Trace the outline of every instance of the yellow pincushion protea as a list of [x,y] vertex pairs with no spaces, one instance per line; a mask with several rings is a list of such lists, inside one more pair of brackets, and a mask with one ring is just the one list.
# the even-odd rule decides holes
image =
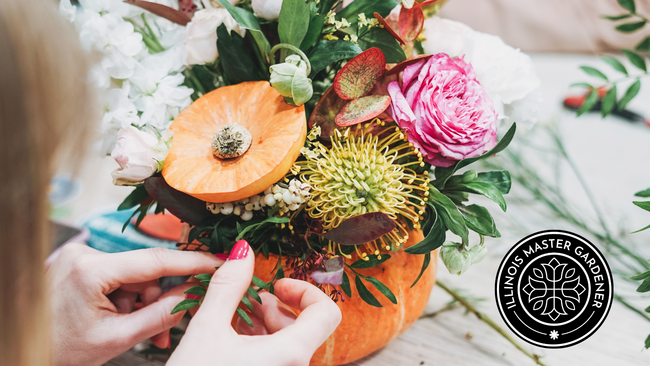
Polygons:
[[364,128],[359,125],[353,130],[349,128],[332,136],[332,145],[330,149],[318,142],[313,142],[312,154],[303,154],[307,160],[296,163],[294,173],[300,174],[300,179],[312,187],[312,197],[305,209],[311,217],[322,220],[324,231],[337,227],[342,221],[354,216],[371,212],[383,212],[396,221],[398,228],[378,240],[369,248],[378,254],[376,245],[389,250],[394,245],[398,248],[408,237],[404,219],[410,220],[415,228],[419,228],[428,194],[429,179],[426,173],[418,174],[411,166],[423,166],[422,155],[406,138],[403,132],[398,128],[385,128],[369,122]]

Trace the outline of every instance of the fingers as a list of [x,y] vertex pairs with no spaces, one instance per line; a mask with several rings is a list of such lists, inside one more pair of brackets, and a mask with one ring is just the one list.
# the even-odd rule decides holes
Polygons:
[[232,250],[229,258],[213,275],[202,305],[196,314],[192,323],[202,324],[211,326],[217,331],[232,329],[230,325],[233,315],[249,285],[252,278],[254,267],[254,254],[247,242],[243,240],[239,240],[235,245]]
[[237,316],[236,323],[236,328],[238,333],[242,335],[256,336],[263,335],[267,335],[271,333],[267,328],[264,322],[254,314],[249,314],[249,318],[253,324],[253,328],[244,321],[244,320]]
[[126,314],[131,313],[135,304],[138,293],[126,291],[119,289],[108,295],[109,299],[115,306],[117,313],[122,314]]
[[267,292],[261,292],[260,296],[262,300],[262,305],[255,301],[251,301],[254,307],[254,315],[263,321],[270,335],[293,324],[297,317],[293,310],[288,306],[283,303],[275,296]]
[[293,324],[273,334],[273,337],[283,338],[282,342],[286,342],[298,348],[302,347],[312,353],[323,343],[336,328],[341,320],[341,312],[337,305],[325,294],[321,290],[305,281],[290,279],[282,279],[275,283],[275,293],[279,300],[292,307],[302,311]]
[[216,267],[221,265],[224,261],[208,253],[170,250],[162,248],[153,248],[127,252],[101,255],[96,258],[98,271],[102,271],[101,278],[121,284],[136,283],[153,280],[166,276],[183,276],[202,273],[213,273]]

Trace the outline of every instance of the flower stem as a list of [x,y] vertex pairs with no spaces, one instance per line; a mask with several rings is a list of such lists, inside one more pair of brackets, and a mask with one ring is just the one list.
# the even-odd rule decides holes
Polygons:
[[269,58],[273,61],[275,52],[280,49],[287,49],[292,51],[299,55],[306,63],[307,67],[307,74],[308,76],[311,72],[311,65],[307,56],[298,48],[290,44],[285,43],[281,43],[276,45],[270,50],[269,54]]
[[469,302],[459,294],[438,280],[437,279],[436,284],[437,285],[455,299],[458,303],[464,307],[470,312],[474,314],[477,318],[488,325],[512,344],[519,350],[534,361],[537,365],[544,366],[546,365],[541,361],[540,356],[527,350],[521,345],[501,327],[495,323],[485,314],[479,311]]

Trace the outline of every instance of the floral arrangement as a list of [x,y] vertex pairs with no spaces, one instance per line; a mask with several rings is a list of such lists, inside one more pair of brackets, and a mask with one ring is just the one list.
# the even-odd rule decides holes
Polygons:
[[[462,24],[431,16],[439,6],[434,0],[358,0],[348,3],[335,0],[157,0],[79,0],[79,7],[62,0],[61,11],[77,28],[84,47],[101,55],[91,78],[106,93],[102,150],[116,160],[120,167],[112,174],[115,184],[136,187],[118,209],[134,209],[135,226],[150,212],[170,212],[191,226],[187,241],[178,245],[183,249],[227,253],[237,240],[246,239],[258,254],[279,256],[273,280],[288,277],[314,281],[336,301],[352,297],[349,275],[353,275],[358,295],[370,305],[383,306],[365,286],[373,286],[394,304],[396,299],[390,288],[375,278],[360,275],[357,270],[389,262],[392,253],[400,250],[424,257],[420,277],[428,267],[433,251],[440,248],[442,260],[451,273],[461,274],[487,254],[483,238],[501,236],[488,209],[468,202],[471,193],[486,196],[504,210],[511,183],[508,171],[459,170],[505,149],[515,135],[514,119],[527,125],[534,124],[539,106],[539,83],[528,57],[494,37],[474,31]],[[198,285],[178,310],[197,305],[206,290]],[[422,231],[423,240],[405,248],[405,244],[416,231]],[[255,285],[272,289],[272,284],[254,278]],[[478,243],[470,244],[470,231],[477,233]],[[447,230],[460,239],[447,242]]]

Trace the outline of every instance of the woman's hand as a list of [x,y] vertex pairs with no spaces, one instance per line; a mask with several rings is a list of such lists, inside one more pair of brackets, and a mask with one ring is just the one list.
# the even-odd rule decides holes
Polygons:
[[[185,298],[183,293],[191,284],[178,286],[163,295],[157,279],[166,276],[183,276],[204,273],[211,273],[224,261],[205,253],[176,251],[159,248],[112,254],[103,253],[80,244],[69,244],[63,247],[59,256],[48,271],[50,279],[53,334],[53,351],[56,365],[101,365],[151,336],[154,344],[162,349],[170,346],[169,329],[180,321],[184,313],[170,314],[175,305]],[[138,294],[145,307],[132,312]]]
[[[232,250],[229,260],[213,275],[208,291],[200,308],[191,321],[183,338],[168,362],[167,366],[246,365],[308,365],[313,354],[335,329],[341,320],[341,311],[329,297],[316,287],[304,281],[283,278],[275,283],[275,296],[267,293],[261,293],[262,305],[253,300],[255,308],[254,314],[250,316],[254,324],[253,328],[238,320],[238,327],[243,335],[237,333],[231,326],[233,315],[250,283],[254,267],[254,256],[245,241],[239,241]],[[301,311],[297,317],[287,305]]]

